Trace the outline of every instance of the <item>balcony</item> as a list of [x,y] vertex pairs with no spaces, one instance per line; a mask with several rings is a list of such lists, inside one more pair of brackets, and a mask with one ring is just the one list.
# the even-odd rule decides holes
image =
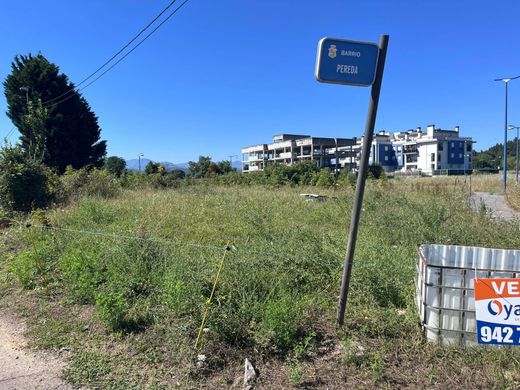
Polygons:
[[294,157],[294,153],[290,152],[282,152],[284,153],[279,153],[279,154],[275,156],[275,160],[276,158],[285,159],[290,159]]
[[264,156],[260,155],[256,155],[254,156],[250,156],[248,157],[248,161],[253,162],[257,162],[262,161],[266,158]]
[[403,150],[404,154],[417,154],[418,152],[418,151],[417,147],[405,147]]

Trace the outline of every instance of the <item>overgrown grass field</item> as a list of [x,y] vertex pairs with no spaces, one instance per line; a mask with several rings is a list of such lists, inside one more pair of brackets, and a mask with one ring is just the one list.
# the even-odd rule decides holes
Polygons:
[[[414,276],[418,243],[458,244],[510,248],[520,248],[520,224],[494,221],[483,211],[475,212],[470,209],[468,187],[433,179],[369,181],[364,203],[344,329],[336,328],[335,315],[353,196],[352,187],[318,190],[329,198],[323,202],[307,202],[298,194],[318,191],[300,187],[226,186],[199,185],[171,190],[124,190],[113,199],[83,198],[65,208],[34,214],[28,228],[24,223],[4,234],[0,298],[5,306],[16,308],[27,316],[36,346],[70,352],[67,377],[73,384],[104,388],[230,388],[241,380],[244,357],[252,358],[259,371],[258,388],[378,388],[518,388],[520,384],[520,354],[516,350],[444,348],[425,342],[414,305]],[[212,301],[208,303],[219,266],[224,261]],[[207,307],[208,314],[198,346],[194,346]]]

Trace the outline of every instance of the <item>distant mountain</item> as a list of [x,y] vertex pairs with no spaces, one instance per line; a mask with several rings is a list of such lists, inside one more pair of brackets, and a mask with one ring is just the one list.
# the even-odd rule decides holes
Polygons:
[[183,170],[183,171],[187,172],[189,168],[189,163],[187,162],[183,163],[179,163],[175,164],[176,168],[179,169]]
[[[182,163],[160,162],[166,169],[167,171],[171,171],[175,169],[179,169],[187,172],[189,168],[189,163],[187,162]],[[139,159],[129,159],[131,160],[126,160],[126,164],[127,170],[136,172],[139,171]],[[143,171],[148,163],[152,161],[155,162],[155,161],[145,158],[141,158],[141,171]],[[242,165],[240,161],[232,161],[232,167],[239,171],[243,170],[242,169]]]
[[[126,166],[127,170],[132,171],[139,171],[139,159],[132,159],[130,160],[126,160]],[[145,171],[144,170],[146,166],[151,160],[145,158],[141,158],[140,161],[141,171]]]
[[[180,169],[184,171],[188,170],[188,163],[175,164],[170,162],[158,162],[165,167],[167,171],[171,171],[175,169]],[[126,164],[127,170],[136,172],[139,171],[139,159],[129,159],[131,160],[126,160]],[[146,166],[149,162],[156,162],[145,158],[141,158],[140,161],[141,171],[145,171],[144,170]]]

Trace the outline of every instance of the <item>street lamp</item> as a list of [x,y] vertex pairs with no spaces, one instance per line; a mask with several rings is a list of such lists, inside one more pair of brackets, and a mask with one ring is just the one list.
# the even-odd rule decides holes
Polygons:
[[520,76],[515,76],[517,77],[503,78],[495,79],[495,81],[503,81],[505,84],[505,130],[504,136],[503,167],[504,172],[503,175],[503,181],[504,193],[506,193],[507,187],[507,141],[508,119],[508,83],[512,80],[520,78]]
[[515,128],[517,132],[516,139],[516,177],[515,175],[516,180],[516,184],[518,184],[519,180],[519,134],[520,126],[516,126],[510,125],[508,127],[509,130],[515,130]]
[[138,164],[139,168],[139,172],[141,172],[141,157],[145,155],[143,153],[139,153],[138,156],[139,162],[139,166]]

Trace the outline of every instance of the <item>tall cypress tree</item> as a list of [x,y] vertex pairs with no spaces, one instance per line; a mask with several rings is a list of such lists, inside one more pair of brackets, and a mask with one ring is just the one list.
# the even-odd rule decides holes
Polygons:
[[[87,102],[79,93],[74,90],[74,86],[65,74],[59,72],[59,68],[54,64],[50,62],[41,54],[34,56],[30,54],[26,56],[16,56],[12,64],[12,71],[3,83],[8,107],[7,115],[18,129],[21,134],[20,140],[22,148],[29,153],[31,146],[35,139],[43,140],[45,150],[43,154],[43,161],[46,165],[57,168],[62,173],[69,164],[76,169],[89,165],[100,167],[106,154],[106,141],[100,139],[100,129],[97,118]],[[27,125],[27,117],[31,115],[30,106],[42,101],[46,114],[44,125],[36,128]],[[36,130],[40,134],[33,134]]]

